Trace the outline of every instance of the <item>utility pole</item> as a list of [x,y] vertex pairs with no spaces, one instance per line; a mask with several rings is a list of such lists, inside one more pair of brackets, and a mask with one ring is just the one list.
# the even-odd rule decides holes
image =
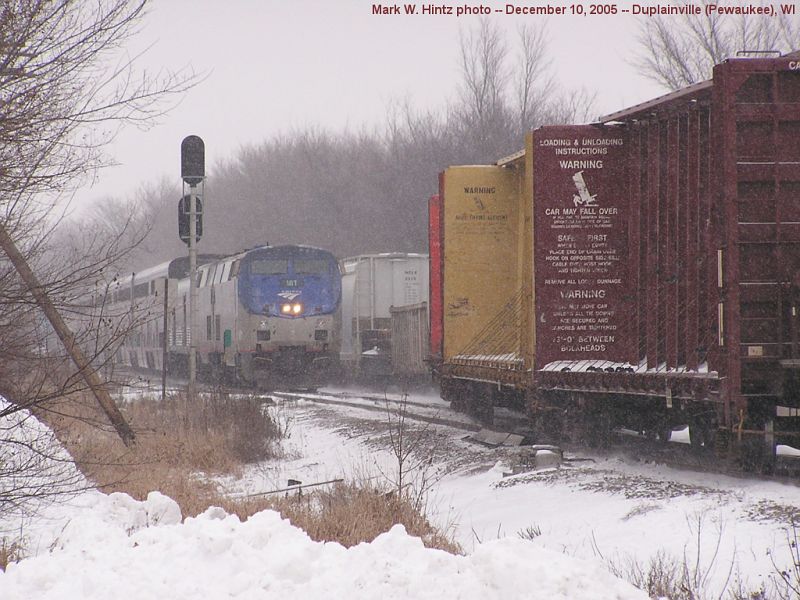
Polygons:
[[129,447],[135,443],[135,434],[114,402],[96,371],[76,340],[74,335],[50,299],[45,286],[41,284],[4,226],[0,223],[0,246],[10,260],[23,281],[50,322],[69,355],[78,369],[80,375],[87,384],[124,444]]
[[[181,175],[184,184],[189,186],[189,194],[182,197],[181,203],[188,202],[188,211],[183,211],[188,217],[188,240],[184,239],[188,245],[189,263],[189,354],[188,359],[189,379],[187,392],[190,400],[194,400],[196,392],[196,375],[197,291],[197,256],[196,245],[202,230],[202,207],[200,199],[205,178],[204,169],[204,142],[199,136],[192,135],[185,137],[181,144]],[[179,205],[179,235],[181,230],[180,213],[181,205]]]
[[[128,423],[111,397],[102,380],[81,348],[71,330],[50,298],[46,287],[42,284],[29,265],[27,260],[4,225],[0,222],[0,246],[10,261],[50,323],[76,367],[78,372],[90,389],[120,438],[127,447],[135,445],[135,433]],[[25,76],[21,68],[3,67],[0,71],[0,75]],[[18,50],[17,55],[23,57],[31,57],[35,54]],[[7,53],[9,45],[0,43],[0,52]]]

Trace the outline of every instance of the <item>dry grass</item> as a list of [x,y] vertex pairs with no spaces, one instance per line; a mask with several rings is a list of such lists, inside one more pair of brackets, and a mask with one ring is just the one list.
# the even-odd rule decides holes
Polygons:
[[156,489],[177,501],[184,516],[195,516],[211,506],[219,506],[243,520],[264,508],[276,510],[318,541],[335,541],[347,547],[370,541],[400,522],[411,535],[420,537],[427,546],[458,553],[460,549],[451,537],[433,527],[410,498],[397,496],[371,485],[339,484],[327,489],[295,496],[267,496],[245,499],[227,498],[205,475],[238,474],[245,464],[279,456],[279,439],[286,434],[286,425],[275,421],[258,398],[211,395],[196,403],[189,403],[183,395],[175,395],[164,401],[141,399],[120,407],[137,435],[137,444],[131,449],[125,448],[107,424],[90,397],[70,398],[42,415],[71,453],[82,472],[104,492],[124,492],[140,500]]
[[651,599],[662,600],[786,600],[798,597],[785,592],[791,591],[774,585],[767,589],[762,587],[754,590],[741,581],[739,576],[730,576],[720,589],[711,592],[709,584],[698,585],[696,565],[691,564],[687,557],[680,558],[668,554],[664,551],[659,551],[645,564],[635,559],[629,560],[623,565],[608,562],[611,572],[619,578],[627,580],[636,587],[646,592]]
[[16,562],[24,558],[24,547],[22,543],[18,541],[13,541],[3,538],[0,542],[0,570],[5,571],[9,563]]
[[421,538],[425,547],[441,549],[453,553],[461,553],[461,549],[451,536],[431,525],[427,518],[416,508],[412,498],[397,495],[369,484],[337,483],[328,490],[321,490],[308,494],[244,501],[226,501],[223,508],[243,519],[263,508],[271,508],[279,512],[296,526],[306,531],[311,538],[318,541],[336,541],[347,548],[363,542],[370,542],[396,524],[402,524],[409,534]]
[[670,600],[697,600],[698,596],[688,583],[688,567],[684,568],[678,559],[659,550],[645,566],[636,560],[632,560],[624,567],[612,566],[612,570],[617,576],[627,580],[636,587],[645,591],[652,598],[664,598]]
[[120,407],[138,437],[134,448],[126,449],[105,424],[92,399],[83,396],[69,398],[39,415],[52,427],[85,476],[105,492],[124,492],[138,499],[144,499],[151,490],[158,490],[176,500],[185,516],[195,516],[221,498],[214,484],[201,474],[237,474],[245,464],[277,457],[279,450],[279,440],[286,432],[265,408],[261,399],[247,396],[233,397],[217,394],[205,396],[195,402],[189,402],[183,394],[171,396],[164,401],[141,399]]

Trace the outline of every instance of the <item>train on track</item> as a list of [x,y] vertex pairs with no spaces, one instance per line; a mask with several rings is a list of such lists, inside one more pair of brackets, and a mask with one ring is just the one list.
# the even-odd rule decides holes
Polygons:
[[490,421],[497,405],[525,406],[543,433],[566,434],[599,441],[620,426],[665,441],[673,429],[688,425],[693,445],[754,468],[771,468],[779,445],[800,446],[800,70],[800,54],[773,58],[733,58],[714,67],[713,79],[609,115],[589,125],[541,127],[526,136],[524,150],[490,165],[452,166],[440,175],[439,192],[429,203],[431,355],[443,398]]
[[429,202],[429,255],[367,254],[340,261],[324,250],[300,246],[261,247],[230,256],[202,255],[199,260],[199,316],[194,333],[187,322],[187,259],[177,259],[115,282],[102,301],[118,314],[130,314],[130,336],[113,351],[117,360],[134,367],[181,372],[188,362],[189,341],[194,334],[201,371],[251,382],[343,363],[356,373],[369,366],[384,374],[433,372],[445,400],[490,422],[497,406],[525,407],[542,434],[601,441],[619,426],[657,440],[668,440],[673,429],[688,426],[693,446],[752,467],[771,468],[779,445],[800,445],[800,53],[774,58],[729,59],[713,68],[713,79],[605,116],[592,124],[542,127],[527,134],[522,151],[491,164],[448,167],[439,177],[439,192]]
[[393,253],[362,255],[338,261],[329,251],[306,246],[261,246],[229,256],[206,254],[198,255],[198,299],[196,328],[193,332],[189,311],[188,257],[181,257],[118,279],[93,300],[96,323],[102,316],[115,324],[117,344],[110,347],[111,362],[128,367],[185,376],[188,371],[190,345],[194,334],[198,372],[210,381],[235,381],[267,387],[279,382],[318,383],[349,377],[427,377],[428,319],[428,256],[423,254]]
[[276,376],[297,376],[327,369],[337,363],[341,339],[341,276],[337,259],[328,251],[307,245],[261,246],[229,256],[199,255],[197,273],[198,299],[196,329],[192,330],[188,302],[189,290],[188,257],[181,257],[118,280],[107,290],[106,312],[118,319],[127,316],[130,330],[114,350],[114,362],[133,367],[182,374],[187,373],[190,344],[194,335],[198,370],[215,379],[224,378],[252,383],[264,383]]

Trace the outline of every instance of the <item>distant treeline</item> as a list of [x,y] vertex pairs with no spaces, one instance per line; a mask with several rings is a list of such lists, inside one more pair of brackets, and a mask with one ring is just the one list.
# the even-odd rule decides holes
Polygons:
[[[396,102],[387,107],[384,125],[373,130],[334,132],[319,128],[291,131],[242,149],[226,161],[207,167],[205,233],[199,249],[204,252],[231,252],[262,244],[301,243],[322,246],[341,256],[390,251],[427,251],[427,199],[437,191],[438,173],[449,165],[491,162],[522,149],[524,131],[548,123],[583,122],[595,98],[585,90],[564,91],[554,81],[542,30],[522,29],[512,42],[488,22],[461,36],[460,79],[450,99],[437,109],[420,111],[407,102]],[[176,237],[177,184],[154,184],[137,193],[138,203],[130,230],[140,231],[145,221],[151,232],[133,253],[126,267],[134,270],[186,253],[186,248]],[[118,231],[131,213],[130,205],[120,202],[105,202],[99,218]]]

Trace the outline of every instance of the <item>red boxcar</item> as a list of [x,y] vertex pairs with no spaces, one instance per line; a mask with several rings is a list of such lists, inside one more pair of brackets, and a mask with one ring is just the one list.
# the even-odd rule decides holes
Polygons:
[[430,343],[430,357],[435,369],[441,360],[443,339],[442,330],[443,315],[442,292],[442,261],[443,255],[441,217],[442,206],[439,195],[434,195],[429,200],[429,319]]
[[[536,415],[556,416],[559,426],[574,420],[589,434],[620,424],[665,439],[673,427],[689,425],[692,442],[699,447],[741,450],[750,458],[772,460],[777,443],[800,446],[800,358],[797,311],[800,300],[800,54],[768,59],[731,59],[715,67],[711,80],[604,117],[595,125],[539,128],[528,145],[524,163],[534,182],[520,196],[520,205],[533,205],[533,294],[523,311],[530,316],[535,352],[527,367],[528,385],[515,399],[526,401]],[[496,402],[483,385],[496,379],[483,372],[472,378],[462,370],[457,373],[458,385],[442,386]]]

